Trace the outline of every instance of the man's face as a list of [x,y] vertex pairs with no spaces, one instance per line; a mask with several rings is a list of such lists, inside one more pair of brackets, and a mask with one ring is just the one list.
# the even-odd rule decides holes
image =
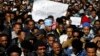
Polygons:
[[21,32],[19,36],[19,39],[24,40],[25,38],[25,32]]
[[59,26],[58,24],[58,29],[61,31],[63,31],[64,27],[61,23]]
[[96,56],[96,52],[95,48],[87,48],[86,52],[87,50],[87,56]]
[[100,22],[98,21],[96,22],[95,22],[94,26],[99,29],[100,27]]
[[0,39],[0,43],[5,47],[6,47],[8,42],[7,41],[7,37],[6,36],[2,36]]
[[37,54],[41,56],[44,56],[45,55],[46,47],[44,46],[39,46],[37,50]]
[[90,12],[93,8],[93,7],[91,4],[88,8]]
[[28,24],[28,28],[31,29],[33,29],[34,25],[34,24],[31,20]]
[[19,25],[15,25],[15,27],[13,28],[16,33],[20,30],[21,30],[21,26]]
[[67,33],[68,37],[71,37],[73,33],[73,29],[71,28],[67,28]]
[[12,56],[20,56],[19,53],[15,52],[13,52],[9,55]]
[[5,17],[8,22],[11,20],[11,14],[10,13],[6,13]]
[[45,23],[42,21],[41,20],[40,25],[43,25]]
[[95,18],[96,16],[96,11],[92,11],[91,14],[91,16]]
[[53,37],[49,37],[48,39],[48,43],[52,46],[53,42],[54,42],[54,38]]
[[90,31],[90,28],[88,27],[84,27],[83,30],[84,34],[88,35]]
[[55,54],[58,54],[56,55],[60,54],[61,48],[59,44],[57,43],[53,43],[53,47],[52,47]]
[[46,26],[46,30],[49,31],[53,30],[52,29],[52,26]]

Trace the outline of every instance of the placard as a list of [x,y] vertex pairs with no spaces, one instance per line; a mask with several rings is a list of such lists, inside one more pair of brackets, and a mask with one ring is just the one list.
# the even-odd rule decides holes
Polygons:
[[81,23],[81,17],[70,17],[71,20],[73,25],[80,25]]
[[68,8],[68,4],[58,3],[60,2],[48,1],[35,1],[33,4],[32,14],[32,18],[36,21],[38,21],[40,19],[44,19],[48,17],[49,15],[53,15],[55,19],[56,18],[59,17],[64,16]]

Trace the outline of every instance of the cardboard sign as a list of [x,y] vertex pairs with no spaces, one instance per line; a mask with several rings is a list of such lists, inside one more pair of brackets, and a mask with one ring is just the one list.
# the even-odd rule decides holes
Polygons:
[[81,17],[70,17],[71,20],[73,25],[80,25],[81,23]]
[[66,12],[68,8],[68,4],[58,3],[60,2],[47,1],[36,1],[33,3],[32,16],[33,20],[38,21],[40,19],[44,19],[48,17],[50,15],[54,16],[54,18],[60,17],[65,15]]

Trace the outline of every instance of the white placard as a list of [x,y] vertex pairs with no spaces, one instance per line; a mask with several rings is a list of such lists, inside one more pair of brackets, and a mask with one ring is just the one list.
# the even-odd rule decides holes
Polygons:
[[33,5],[32,14],[32,18],[36,21],[38,21],[40,19],[44,19],[48,17],[49,15],[53,15],[55,19],[56,18],[59,17],[64,16],[64,15],[68,8],[68,4],[64,4],[56,2],[50,1],[35,1]]
[[81,17],[70,17],[71,20],[73,25],[80,25],[81,23]]

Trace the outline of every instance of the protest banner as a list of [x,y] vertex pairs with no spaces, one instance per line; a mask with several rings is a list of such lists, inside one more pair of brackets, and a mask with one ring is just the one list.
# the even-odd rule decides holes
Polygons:
[[70,17],[70,18],[72,22],[72,24],[77,26],[81,24],[81,17]]
[[60,2],[48,1],[35,1],[33,5],[32,14],[32,18],[36,21],[38,21],[40,19],[44,19],[48,17],[50,15],[54,16],[54,18],[60,17],[65,15],[66,12],[68,8],[68,4],[58,3]]

